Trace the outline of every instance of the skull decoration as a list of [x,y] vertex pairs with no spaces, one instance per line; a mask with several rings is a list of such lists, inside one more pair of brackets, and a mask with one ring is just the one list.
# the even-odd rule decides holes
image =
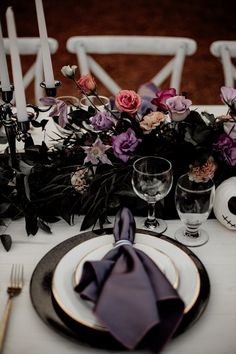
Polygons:
[[220,184],[216,189],[214,205],[213,207],[214,213],[219,222],[225,226],[227,228],[231,230],[236,230],[236,177],[231,177]]

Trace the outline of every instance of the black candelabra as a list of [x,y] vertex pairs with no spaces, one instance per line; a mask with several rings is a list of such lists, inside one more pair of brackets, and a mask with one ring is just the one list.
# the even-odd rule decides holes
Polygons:
[[[0,124],[4,127],[9,149],[11,162],[11,166],[14,168],[18,168],[18,163],[16,151],[16,140],[24,143],[25,147],[34,144],[31,135],[29,131],[30,127],[30,122],[34,117],[35,115],[38,116],[40,112],[45,112],[50,110],[51,106],[45,110],[42,109],[37,106],[28,104],[27,107],[33,108],[34,112],[27,112],[28,120],[24,121],[19,121],[17,114],[13,112],[13,106],[11,102],[13,98],[14,87],[12,85],[10,91],[1,90],[2,98],[3,103],[0,106]],[[60,81],[55,81],[55,87],[49,89],[43,81],[40,85],[45,89],[46,96],[52,97],[56,97],[57,89],[60,85]]]

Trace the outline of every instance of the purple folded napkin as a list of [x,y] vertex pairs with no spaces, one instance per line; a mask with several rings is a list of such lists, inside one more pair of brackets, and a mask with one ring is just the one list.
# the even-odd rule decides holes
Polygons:
[[132,214],[129,209],[123,208],[116,215],[114,226],[114,235],[115,241],[114,248],[106,254],[101,261],[89,261],[85,262],[80,282],[75,288],[82,298],[95,302],[94,312],[99,320],[119,342],[129,349],[133,349],[148,335],[148,345],[155,353],[159,353],[162,348],[172,336],[177,328],[183,316],[184,304],[173,287],[161,271],[145,253],[132,247],[135,235],[135,222]]

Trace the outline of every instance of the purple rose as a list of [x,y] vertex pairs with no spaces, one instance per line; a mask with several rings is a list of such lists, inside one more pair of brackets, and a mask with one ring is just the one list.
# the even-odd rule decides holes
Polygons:
[[106,131],[110,129],[113,125],[114,124],[110,116],[107,112],[98,112],[96,115],[90,118],[91,125],[93,126],[95,130],[100,131]]
[[166,101],[168,98],[176,96],[176,89],[172,88],[167,89],[163,90],[162,90],[156,93],[156,98],[152,99],[151,103],[154,105],[156,105],[159,110],[166,112],[168,109],[168,107],[166,105]]
[[130,127],[126,132],[120,134],[112,137],[112,144],[114,155],[122,160],[122,161],[127,162],[128,160],[132,155],[132,154],[135,150],[140,140],[136,136],[134,132]]
[[217,142],[213,144],[213,149],[219,154],[219,158],[227,163],[232,166],[236,166],[236,141],[231,139],[227,134],[221,134]]
[[176,97],[171,97],[166,100],[166,104],[170,113],[171,119],[176,122],[184,120],[189,114],[190,112],[189,107],[191,106],[192,102],[191,100],[187,99],[183,96],[174,96]]
[[235,109],[236,109],[236,89],[230,87],[226,87],[224,86],[222,87],[221,88],[221,92],[220,96],[223,103],[227,104],[231,109],[231,107]]

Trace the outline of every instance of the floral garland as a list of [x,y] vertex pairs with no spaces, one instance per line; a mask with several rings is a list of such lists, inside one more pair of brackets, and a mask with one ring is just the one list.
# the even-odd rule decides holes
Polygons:
[[[236,89],[221,87],[221,99],[228,108],[225,116],[216,117],[205,112],[201,113],[191,109],[192,102],[184,95],[178,95],[175,89],[158,90],[153,97],[142,97],[133,90],[121,90],[116,96],[110,107],[104,106],[104,110],[99,110],[92,100],[94,95],[103,105],[102,98],[98,95],[95,79],[89,75],[81,76],[77,81],[76,76],[77,66],[64,66],[62,70],[63,75],[74,82],[79,94],[86,96],[90,103],[88,111],[72,105],[68,114],[68,104],[57,98],[45,97],[40,100],[45,105],[52,106],[48,119],[52,119],[68,133],[58,135],[53,148],[49,150],[44,142],[40,145],[26,146],[24,154],[18,154],[19,169],[12,169],[9,163],[9,154],[7,150],[1,157],[0,202],[0,214],[1,218],[25,216],[27,234],[35,235],[39,228],[51,233],[49,224],[62,218],[70,224],[73,223],[74,215],[85,215],[81,228],[83,230],[99,221],[101,228],[110,213],[114,213],[122,205],[126,205],[137,214],[142,213],[145,203],[136,197],[131,187],[132,164],[139,156],[156,155],[169,159],[173,165],[174,177],[174,186],[179,176],[187,172],[195,182],[204,182],[212,177],[217,185],[229,177],[236,174]],[[163,217],[174,218],[176,214],[173,201],[174,187],[171,192],[164,200]],[[44,130],[47,120],[39,121],[33,120],[32,125]]]

